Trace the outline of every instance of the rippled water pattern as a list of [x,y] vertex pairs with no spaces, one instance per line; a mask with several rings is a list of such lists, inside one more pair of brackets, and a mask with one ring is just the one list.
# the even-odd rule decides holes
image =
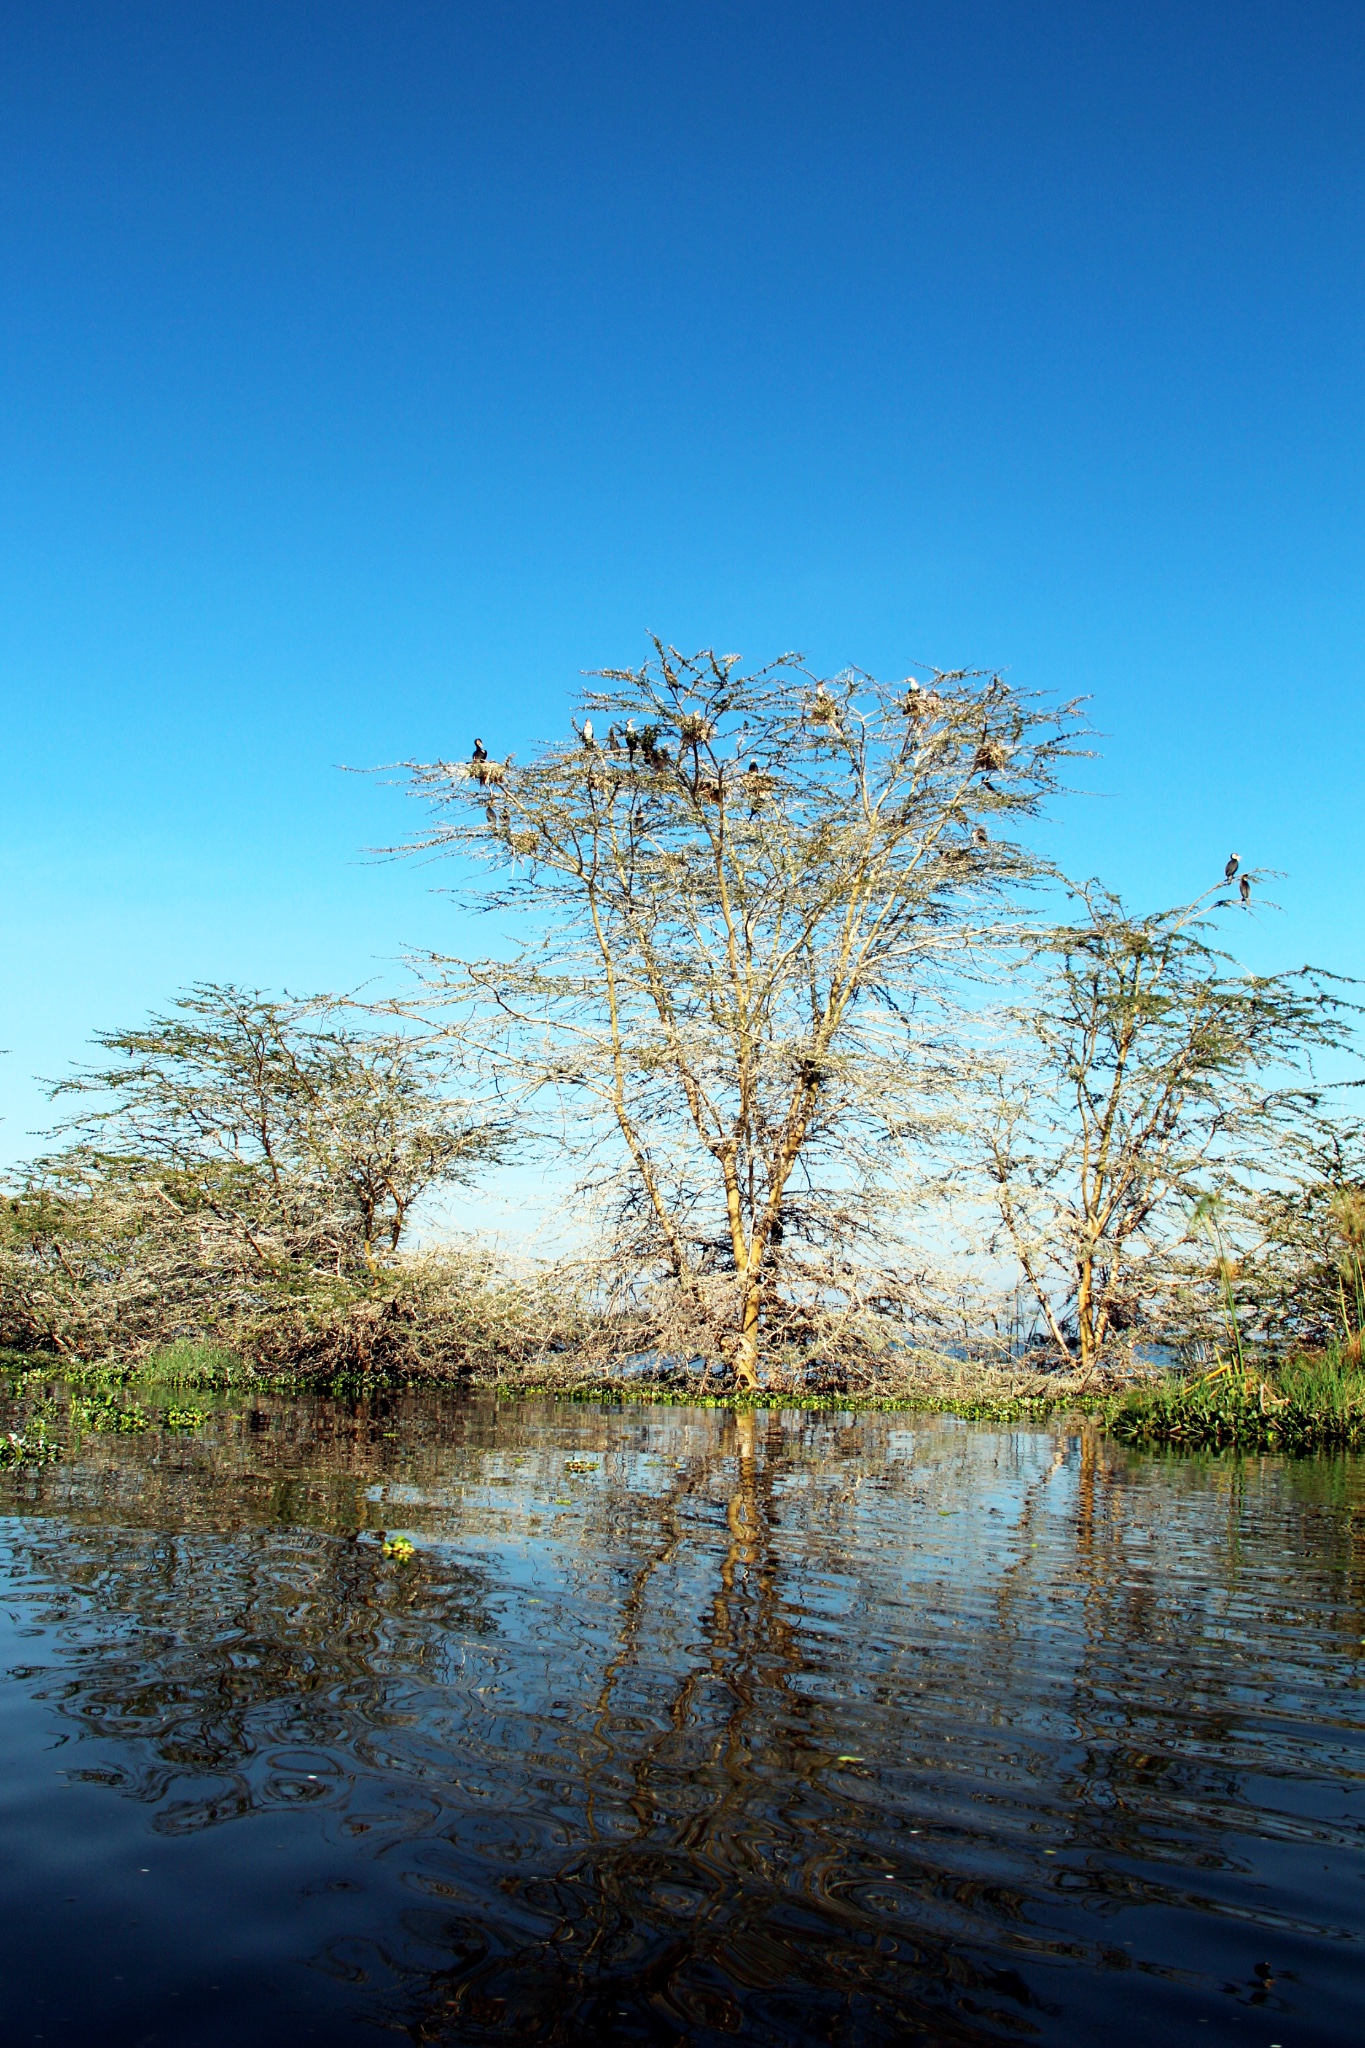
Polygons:
[[[4,2040],[96,2044],[374,2043],[385,2030],[417,2042],[941,2042],[1357,2044],[1365,2037],[1365,1468],[1359,1460],[1184,1462],[1123,1453],[1088,1431],[1002,1430],[896,1416],[760,1415],[409,1396],[384,1404],[283,1403],[216,1415],[200,1436],[89,1437],[76,1464],[1,1477],[0,1996]],[[383,1537],[406,1536],[414,1555],[385,1555]]]

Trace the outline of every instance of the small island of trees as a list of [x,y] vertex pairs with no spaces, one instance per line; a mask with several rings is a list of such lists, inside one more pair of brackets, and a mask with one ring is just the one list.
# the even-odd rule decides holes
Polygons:
[[[1127,1433],[1276,1442],[1329,1409],[1338,1435],[1365,1427],[1359,1368],[1365,1317],[1365,1149],[1350,1109],[1353,990],[1325,970],[1253,975],[1236,962],[1235,935],[1267,877],[1235,859],[1177,906],[1136,913],[1098,881],[1068,882],[1032,848],[1029,831],[1084,748],[1078,708],[1024,694],[996,672],[934,671],[887,685],[857,671],[820,678],[793,654],[745,674],[736,656],[684,655],[658,642],[647,664],[594,675],[560,738],[522,765],[475,742],[471,758],[403,765],[426,819],[407,850],[449,858],[502,937],[488,959],[421,958],[404,989],[377,1003],[203,985],[140,1025],[97,1033],[98,1059],[53,1086],[67,1113],[54,1144],[10,1177],[0,1214],[0,1340],[12,1362],[58,1361],[68,1374],[152,1370],[169,1358],[283,1378],[459,1378],[517,1386],[678,1388],[692,1398],[1122,1399]],[[443,1193],[511,1163],[536,1164],[562,1189],[573,1241],[556,1259],[510,1262],[480,1240],[413,1229]]]

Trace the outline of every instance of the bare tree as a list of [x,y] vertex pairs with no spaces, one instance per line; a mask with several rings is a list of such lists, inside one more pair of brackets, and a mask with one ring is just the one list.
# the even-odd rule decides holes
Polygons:
[[[1304,1073],[1315,1051],[1345,1043],[1348,1005],[1312,970],[1269,977],[1246,974],[1209,941],[1208,899],[1144,916],[1130,915],[1117,897],[1093,883],[1078,893],[1084,917],[1050,933],[1034,948],[1026,998],[1009,1011],[1016,1038],[969,1123],[999,1223],[989,1249],[1012,1253],[1058,1354],[1091,1370],[1116,1334],[1136,1328],[1168,1336],[1179,1321],[1177,1303],[1190,1300],[1190,1262],[1212,1199],[1244,1213],[1278,1166],[1285,1133],[1304,1111]],[[1216,1307],[1226,1296],[1228,1252],[1221,1239],[1201,1270]]]
[[941,1029],[955,985],[1001,939],[1003,914],[1036,862],[1001,831],[1032,815],[1056,783],[1067,718],[986,673],[953,672],[887,686],[855,671],[822,680],[791,655],[744,676],[734,656],[684,655],[659,643],[646,666],[598,673],[568,740],[547,745],[531,763],[408,763],[414,789],[437,813],[418,846],[483,859],[493,870],[479,900],[521,913],[529,936],[510,960],[427,962],[428,1000],[457,1006],[504,1090],[555,1090],[571,1110],[565,1127],[610,1195],[623,1267],[663,1273],[684,1313],[730,1358],[741,1384],[757,1384],[761,1329],[776,1315],[792,1330],[834,1299],[896,1312],[904,1306],[873,1256],[887,1230],[885,1187],[913,1131],[933,1112],[930,1071],[954,1057]]

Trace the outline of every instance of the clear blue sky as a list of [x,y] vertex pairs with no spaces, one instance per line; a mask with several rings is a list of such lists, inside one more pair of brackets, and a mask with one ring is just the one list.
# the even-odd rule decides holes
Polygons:
[[902,673],[915,661],[1005,664],[1020,683],[1091,697],[1105,753],[1046,843],[1076,873],[1100,872],[1145,905],[1194,891],[1227,856],[1286,870],[1282,915],[1243,927],[1252,962],[1365,969],[1359,901],[1365,26],[1359,2],[800,4],[800,0],[575,5],[11,0],[0,23],[0,671],[5,862],[0,1152],[22,1153],[43,1106],[30,1076],[61,1071],[95,1025],[131,1021],[201,976],[307,989],[357,984],[413,943],[461,940],[429,870],[366,865],[361,849],[403,829],[400,799],[335,767],[466,750],[476,730],[501,754],[558,728],[578,670],[640,655],[645,635]]

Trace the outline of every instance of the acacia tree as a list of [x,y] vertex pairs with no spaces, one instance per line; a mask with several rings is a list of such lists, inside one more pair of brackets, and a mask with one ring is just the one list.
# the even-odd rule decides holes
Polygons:
[[1158,1337],[1172,1333],[1190,1301],[1191,1259],[1218,1314],[1234,1273],[1222,1238],[1198,1266],[1211,1203],[1246,1218],[1281,1162],[1286,1138],[1305,1111],[1304,1073],[1315,1050],[1345,1043],[1347,1006],[1313,970],[1267,977],[1244,973],[1210,941],[1209,899],[1139,917],[1126,912],[1119,898],[1093,882],[1078,893],[1084,916],[1047,934],[1033,950],[1026,1000],[1010,1009],[1015,1041],[967,1120],[999,1222],[988,1249],[1012,1253],[1058,1354],[1092,1370],[1115,1334],[1139,1327]]
[[1004,909],[1036,863],[1001,830],[1031,816],[1056,783],[1067,719],[988,673],[953,672],[887,686],[855,671],[821,680],[792,655],[742,676],[734,656],[684,655],[655,641],[655,658],[637,669],[598,672],[569,739],[547,745],[532,762],[408,763],[414,789],[437,813],[416,846],[478,857],[492,869],[480,901],[524,914],[530,935],[510,960],[427,962],[428,999],[463,1005],[465,1044],[479,1041],[502,1089],[558,1089],[569,1110],[565,1127],[610,1187],[623,1261],[666,1274],[678,1303],[730,1358],[741,1383],[756,1385],[764,1320],[840,1299],[903,1307],[872,1261],[886,1179],[926,1107],[924,1073],[946,1054],[937,1029],[955,984],[1001,938]]
[[56,1086],[55,1096],[96,1097],[97,1106],[78,1114],[68,1125],[99,1150],[162,1168],[250,1246],[273,1242],[341,1272],[358,1263],[373,1271],[377,1251],[397,1252],[416,1200],[438,1184],[468,1179],[475,1165],[497,1154],[506,1132],[447,1095],[450,1059],[402,1035],[358,1029],[329,998],[295,1003],[226,985],[202,984],[180,999],[173,1014],[134,1028],[97,1033],[95,1041],[113,1062],[84,1070]]
[[1237,1276],[1235,1294],[1238,1312],[1271,1342],[1321,1346],[1335,1341],[1359,1357],[1365,1340],[1365,1131],[1358,1119],[1306,1114],[1295,1134],[1278,1182],[1261,1191],[1251,1210],[1254,1251]]
[[15,1334],[61,1348],[158,1337],[179,1326],[217,1329],[296,1306],[328,1282],[336,1305],[373,1286],[400,1248],[417,1200],[435,1187],[468,1179],[505,1144],[505,1129],[450,1096],[450,1058],[401,1034],[364,1031],[328,1001],[286,1002],[229,986],[201,985],[143,1026],[96,1034],[106,1060],[57,1085],[54,1094],[83,1104],[65,1128],[76,1141],[26,1168],[5,1204],[0,1242],[0,1316]]

